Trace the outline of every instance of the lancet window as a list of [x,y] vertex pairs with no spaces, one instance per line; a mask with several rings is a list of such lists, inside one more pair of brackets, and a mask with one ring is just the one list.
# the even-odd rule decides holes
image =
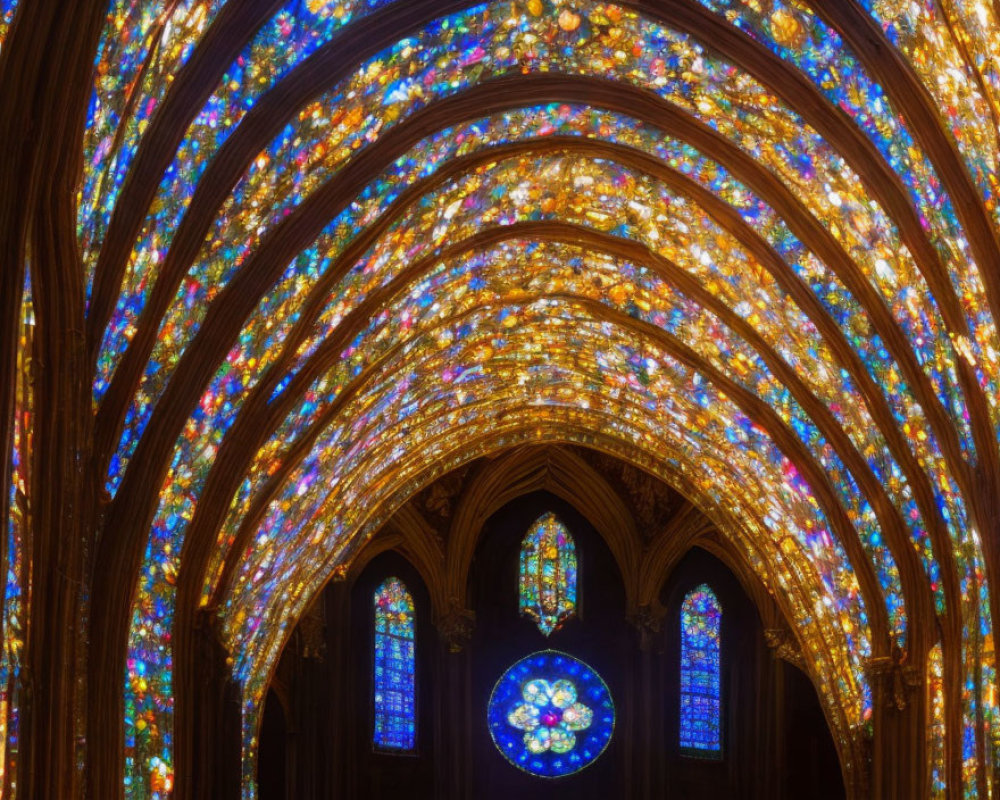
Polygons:
[[412,597],[404,583],[397,578],[391,576],[379,586],[373,597],[374,625],[374,711],[373,744],[376,749],[401,752],[413,751],[416,746],[416,703],[415,646],[415,610]]

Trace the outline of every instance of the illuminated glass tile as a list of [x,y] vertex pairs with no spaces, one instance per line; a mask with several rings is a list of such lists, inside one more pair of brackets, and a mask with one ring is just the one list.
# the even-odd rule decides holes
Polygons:
[[30,390],[33,368],[32,358],[35,322],[30,270],[25,272],[18,333],[19,338],[14,387],[14,403],[13,432],[8,465],[8,519],[0,534],[6,537],[6,559],[0,625],[4,635],[0,646],[0,781],[6,780],[10,786],[17,787],[17,755],[20,736],[20,706],[23,696],[22,674],[23,656],[26,634],[26,604],[30,590],[30,524],[27,497],[30,490],[31,448],[34,432],[34,398]]
[[0,6],[0,51],[2,51],[3,44],[17,9],[18,5],[18,0],[4,0]]
[[947,768],[945,748],[945,732],[946,728],[945,713],[943,652],[939,642],[931,650],[928,656],[926,684],[927,698],[927,736],[928,760],[930,771],[930,796],[935,799],[947,797]]

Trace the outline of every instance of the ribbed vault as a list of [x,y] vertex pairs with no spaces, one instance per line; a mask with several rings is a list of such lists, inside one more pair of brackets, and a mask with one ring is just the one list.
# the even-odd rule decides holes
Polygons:
[[[825,705],[853,795],[891,793],[892,684],[911,686],[909,758],[923,796],[991,797],[1000,778],[1000,736],[993,643],[1000,515],[998,132],[1000,21],[992,4],[961,0],[931,3],[681,0],[612,4],[573,0],[249,0],[95,1],[68,12],[57,3],[4,1],[0,40],[0,120],[11,146],[2,161],[3,317],[5,584],[2,718],[6,797],[17,783],[27,796],[196,797],[192,774],[196,635],[207,617],[226,650],[243,705],[245,796],[252,797],[257,711],[286,637],[323,584],[348,568],[366,540],[422,489],[454,467],[534,441],[573,443],[611,454],[668,482],[718,527],[728,555],[754,574],[792,629]],[[928,656],[939,644],[946,677],[941,719],[932,719],[922,688]],[[43,748],[44,722],[63,709],[87,724]],[[58,774],[42,780],[29,766],[62,761]],[[612,549],[620,560],[671,557]],[[79,664],[72,678],[57,677],[63,663]]]

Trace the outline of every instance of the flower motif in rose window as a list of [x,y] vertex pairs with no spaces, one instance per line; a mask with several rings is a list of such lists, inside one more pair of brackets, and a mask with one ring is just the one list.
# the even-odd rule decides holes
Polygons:
[[526,682],[522,690],[523,703],[515,707],[508,715],[508,722],[517,729],[524,731],[524,744],[530,752],[537,754],[550,750],[556,753],[569,753],[576,745],[576,733],[589,728],[593,720],[593,712],[589,707],[577,700],[577,689],[571,681],[562,678],[552,683],[546,680],[537,679]]

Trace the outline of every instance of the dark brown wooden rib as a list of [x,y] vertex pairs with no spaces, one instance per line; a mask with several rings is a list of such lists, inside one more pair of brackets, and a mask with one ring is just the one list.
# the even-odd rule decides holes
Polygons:
[[[307,455],[318,436],[336,414],[336,409],[328,409],[324,419],[320,420],[312,426],[304,439],[299,441],[284,455],[279,472],[268,481],[265,491],[258,495],[252,504],[251,509],[240,528],[233,546],[233,552],[240,552],[247,545],[268,505],[287,476],[286,470],[291,470]],[[588,301],[583,303],[577,298],[567,298],[578,304],[587,306],[595,318],[607,320],[619,326],[638,325],[642,332],[685,362],[691,354],[684,351],[676,352],[674,343],[658,329],[645,323],[638,323],[630,317],[607,309],[601,304]],[[228,584],[232,577],[238,558],[227,564],[228,572],[220,586]],[[783,425],[766,404],[760,403],[766,414],[774,415],[769,421]],[[794,435],[785,429],[790,444],[794,447],[802,447]],[[886,638],[881,638],[872,630],[873,644],[877,649],[880,642],[887,642]],[[766,430],[770,422],[759,420],[752,412],[750,416]],[[355,381],[355,389],[373,369],[370,368]],[[862,575],[862,594],[868,599],[868,587],[865,583]],[[862,569],[872,570],[866,558],[862,563]],[[697,370],[698,357],[694,356],[691,366]],[[842,508],[838,507],[842,521],[847,521]],[[884,619],[884,605],[871,611],[881,611]],[[731,387],[722,386],[723,390],[728,394]],[[337,403],[344,403],[346,399],[338,398]],[[825,506],[825,500],[820,498],[821,505]],[[789,457],[797,464],[796,457]],[[870,577],[874,582],[874,572]],[[388,353],[382,364],[388,359]],[[740,390],[744,395],[746,390]],[[878,597],[882,593],[878,590]]]
[[[330,63],[329,49],[319,52],[281,84],[282,91],[294,94],[292,102],[282,92],[272,91],[266,95],[225,145],[210,170],[225,161],[229,165],[227,172],[220,165],[218,171],[204,177],[160,273],[158,282],[137,334],[116,373],[101,410],[97,436],[100,452],[112,453],[118,428],[153,345],[160,320],[190,264],[196,256],[215,211],[250,160],[279,128],[291,109],[296,109],[330,81],[329,69],[343,68],[342,62]],[[846,116],[830,105],[808,80],[792,70],[797,77],[796,91],[804,88],[821,121],[825,116],[834,119],[817,129],[834,127],[847,147],[841,149],[851,161],[858,142],[867,146],[861,152],[866,156],[859,171],[863,176],[879,166],[881,177],[891,180],[895,191],[885,192],[910,216],[910,223],[906,228],[918,241],[910,248],[927,256],[920,265],[931,264],[931,275],[943,275],[942,268],[933,249],[921,230],[913,210],[906,203],[905,191],[872,144],[857,130]],[[694,7],[697,16],[705,15],[756,50],[756,56],[772,62],[763,68],[751,58],[753,71],[761,80],[784,87],[787,81],[775,79],[774,70],[788,72],[789,68],[763,48],[701,9]],[[677,8],[668,13],[659,8],[646,8],[647,12],[667,17],[672,24],[693,24]],[[229,160],[244,139],[254,142]],[[287,86],[300,80],[306,83],[299,91]],[[945,274],[940,286],[950,292],[950,285]],[[256,112],[254,124],[246,124]],[[983,442],[982,433],[976,441]]]
[[[329,417],[317,422],[307,431],[309,441],[296,441],[284,455],[280,468],[266,481],[263,490],[255,496],[248,514],[241,525],[236,538],[245,548],[258,528],[270,502],[274,500],[278,491],[286,482],[289,474],[311,450],[315,442],[315,438],[330,424]],[[221,589],[214,596],[221,598],[227,595],[238,564],[238,559],[236,564],[227,564],[227,569],[219,585]],[[626,399],[615,400],[616,407],[629,407],[639,413],[643,410],[641,406]],[[492,407],[490,401],[486,399],[463,407],[464,409],[479,407],[487,408]],[[617,417],[601,411],[591,409],[589,412],[613,422]],[[591,436],[603,435],[590,430],[580,429]],[[560,427],[572,428],[570,424],[559,423]],[[625,446],[616,440],[619,451]],[[452,413],[446,410],[437,415]],[[214,601],[208,607],[216,608]],[[758,526],[763,524],[756,519]],[[438,441],[437,437],[429,441]]]
[[[65,629],[55,638],[49,635],[59,624],[70,629],[69,637],[79,635],[71,629],[76,619],[72,612],[81,589],[71,583],[79,575],[84,586],[88,577],[78,572],[88,558],[87,547],[97,533],[89,505],[99,489],[105,468],[93,469],[90,479],[80,478],[81,464],[90,465],[86,456],[91,421],[83,398],[89,398],[91,376],[85,366],[95,358],[104,325],[93,316],[89,340],[81,346],[83,328],[78,275],[69,272],[80,269],[73,236],[75,220],[70,199],[77,190],[69,172],[78,166],[80,121],[90,89],[89,75],[93,59],[79,56],[95,43],[107,2],[87,2],[69,9],[50,0],[22,0],[15,31],[8,39],[0,60],[1,99],[0,128],[5,145],[0,156],[0,185],[7,189],[0,201],[0,251],[6,254],[2,274],[0,307],[5,313],[0,331],[0,384],[9,411],[10,368],[17,344],[9,326],[16,324],[27,232],[31,228],[32,258],[38,274],[39,332],[39,370],[48,371],[35,386],[40,397],[38,438],[35,443],[39,480],[53,484],[40,487],[33,484],[32,503],[40,521],[35,525],[40,537],[33,552],[35,568],[46,571],[31,610],[34,630],[26,652],[36,683],[35,700],[42,693],[48,712],[38,706],[24,706],[24,731],[22,757],[30,770],[21,792],[32,796],[75,797],[71,774],[75,760],[67,742],[71,738],[65,719],[79,719],[79,709],[59,704],[59,697],[50,697],[46,688],[56,663],[66,673],[62,660],[79,657],[78,643],[69,643]],[[996,461],[996,442],[991,425],[987,436],[988,409],[981,391],[969,398],[978,455],[985,466],[972,476],[964,466],[955,472],[967,500],[978,518],[989,560],[987,567],[995,572],[996,554],[990,556],[997,520],[998,472],[989,459]],[[180,137],[201,104],[196,100],[177,100],[171,114],[158,114],[143,141],[143,169],[149,169],[150,180],[135,178],[129,201],[148,192],[151,199],[162,173],[149,165],[158,159],[168,165],[176,148],[169,145],[172,130]],[[121,759],[120,727],[106,735],[99,729],[102,740],[87,738],[93,773],[105,776],[91,780],[92,797],[111,797],[121,792],[120,780],[107,780]],[[868,55],[887,71],[884,80],[905,102],[918,104],[909,119],[920,118],[922,98],[901,97],[913,77],[893,53],[874,52]],[[121,248],[119,254],[126,262],[136,236],[122,233],[132,225],[127,216],[133,215],[140,226],[149,203],[140,200],[133,211],[115,208],[125,221],[117,224],[114,247]],[[106,318],[110,315],[120,281],[111,270],[102,272],[99,308]],[[936,146],[952,147],[946,133],[926,118],[916,124],[919,136],[935,137]],[[47,734],[38,732],[56,722],[62,727],[48,742],[54,745],[35,761],[33,741]],[[996,261],[980,262],[994,309],[1000,277],[995,272]],[[983,238],[981,222],[962,220],[969,232],[980,224],[976,242],[997,252],[996,233],[990,226],[985,232],[993,241]],[[958,158],[956,175],[946,169],[941,178],[959,182],[948,188],[954,200],[961,194],[964,166]],[[216,57],[205,44],[220,28],[214,27],[199,47],[207,76]],[[797,90],[768,66],[769,85],[794,94]],[[957,152],[938,151],[921,141],[938,168]],[[58,696],[66,697],[72,677],[56,674]],[[134,570],[109,576],[108,582],[122,581],[134,588]],[[0,422],[0,441],[9,442],[9,413]],[[975,377],[968,366],[960,361],[964,390]],[[166,423],[154,436],[162,436],[166,449],[174,446]],[[111,673],[120,693],[122,660],[116,661]],[[699,30],[694,33],[709,44],[718,41],[714,31]],[[115,613],[128,614],[130,601],[124,592]],[[232,20],[233,30],[248,30],[251,26],[245,18]],[[871,44],[859,26],[858,50],[863,51]],[[941,418],[928,411],[932,423],[949,424],[943,409]],[[132,487],[155,496],[157,484],[152,488],[135,483]],[[994,620],[1000,620],[994,595],[990,595]],[[981,209],[961,207],[959,212],[975,216]],[[935,433],[946,448],[955,431],[947,436]],[[953,669],[949,686],[958,687],[957,669]],[[103,449],[98,455],[105,467],[110,450]],[[6,478],[7,460],[2,458],[0,477]],[[246,15],[248,3],[231,3]],[[912,356],[903,337],[900,344],[908,359]],[[957,609],[949,607],[949,621],[956,620]],[[669,3],[660,2],[654,5],[671,13]],[[215,50],[221,53],[226,42],[215,41]],[[191,78],[191,98],[200,83]],[[147,144],[155,130],[159,145]],[[205,86],[211,90],[217,81],[205,78]],[[912,386],[924,386],[926,379],[921,376]],[[949,718],[948,731],[960,730]],[[961,461],[961,453],[947,450],[951,456]],[[127,536],[145,537],[144,531],[133,532]],[[0,492],[0,503],[7,503],[6,492]],[[902,77],[892,75],[892,70],[902,70]],[[25,51],[34,41],[36,52]],[[114,752],[103,752],[100,747],[112,747]],[[853,13],[839,8],[831,13]],[[30,26],[21,23],[22,19],[33,20]],[[160,467],[155,464],[150,468],[153,475]],[[397,7],[392,9],[393,17],[401,13]],[[50,710],[59,708],[58,719]],[[797,109],[798,95],[791,99]],[[952,639],[951,652],[958,652]],[[823,3],[815,1],[822,14]],[[118,589],[99,590],[116,593]]]
[[[114,438],[115,437],[111,437],[112,441]],[[140,533],[140,535],[141,535],[141,534]]]
[[[843,111],[831,104],[805,75],[788,65],[766,48],[692,0],[649,0],[639,4],[643,9],[696,38],[708,48],[768,86],[825,139],[852,167],[868,191],[891,217],[938,304],[944,322],[953,333],[971,338],[966,318],[944,265],[925,231],[901,181],[873,144]],[[995,437],[985,396],[972,367],[961,357],[956,357],[957,372],[969,412],[971,430],[978,458],[986,464],[997,460]]]
[[[934,247],[926,235],[899,179],[870,142],[843,112],[829,104],[805,76],[793,69],[781,75],[780,60],[766,49],[691,0],[649,0],[659,14],[762,81],[796,111],[848,160],[866,187],[891,216],[937,302],[945,324],[955,333],[972,339],[964,312]],[[983,484],[985,491],[963,491],[963,497],[982,531],[992,532],[983,537],[988,577],[992,580],[1000,573],[1000,546],[996,545],[1000,512],[1000,456],[986,398],[973,367],[957,354],[955,360],[959,383],[966,401],[978,468],[973,475],[965,465],[953,473],[961,487]],[[986,256],[988,260],[979,262],[983,272],[990,272],[992,282],[1000,283],[997,267],[996,246],[995,231],[986,236],[979,227],[977,259]],[[894,92],[895,103],[908,91],[905,74],[887,75],[893,61],[899,67],[896,54],[879,53],[868,57],[885,62],[878,67],[898,88]],[[935,119],[933,125],[922,125],[918,137],[936,136],[935,156],[948,159],[948,150]],[[950,686],[948,730],[960,730],[957,683]],[[1000,636],[1000,596],[991,592],[990,600],[994,639]],[[951,189],[961,192],[968,178],[963,169],[952,175],[950,170]],[[947,626],[953,630],[959,627],[959,607],[949,606]],[[812,2],[813,7],[831,12],[843,8],[839,3]],[[952,761],[950,786],[960,785],[958,767]],[[981,764],[985,763],[982,737],[977,737]],[[922,102],[919,96],[905,98],[908,105]],[[981,769],[976,782],[983,787],[984,774]],[[990,296],[996,317],[996,293]],[[958,641],[946,632],[945,643]],[[977,193],[971,214],[980,202]]]
[[[838,110],[832,108],[802,74],[792,70],[782,76],[778,67],[780,61],[763,47],[689,0],[661,1],[656,11],[734,63],[746,69],[771,88],[844,155],[872,194],[882,204],[899,228],[901,235],[937,301],[944,321],[955,332],[970,338],[966,319],[948,278],[920,224],[899,181],[868,139]],[[974,369],[959,355],[955,360],[960,383],[969,412],[969,422],[978,459],[983,466],[973,476],[965,465],[952,473],[961,487],[983,484],[985,491],[962,493],[981,529],[992,534],[984,536],[988,574],[992,580],[998,570],[997,535],[1000,516],[1000,470],[995,438],[987,403]],[[948,730],[960,730],[957,683],[950,685]],[[990,593],[994,638],[1000,635],[1000,596]],[[947,627],[954,629],[960,626],[955,605],[948,608]],[[949,785],[959,785],[957,764],[953,760],[949,766],[951,773]],[[983,271],[997,271],[995,260],[984,262]],[[836,3],[812,3],[825,8],[836,7]],[[959,641],[946,633],[944,643]],[[982,785],[981,770],[976,782]]]
[[[400,36],[417,30],[447,9],[468,4],[468,0],[412,0],[404,10],[394,4],[351,25],[308,58],[257,101],[208,164],[170,244],[164,262],[156,269],[155,281],[133,337],[119,363],[98,412],[95,437],[96,451],[109,461],[115,450],[122,421],[152,352],[161,322],[183,279],[198,256],[215,216],[254,158],[287,124],[288,116],[345,77],[363,60],[397,41]],[[206,86],[213,88],[217,84],[201,74],[208,70],[211,76],[230,64],[233,56],[224,59],[223,67],[207,39],[195,55],[207,49],[211,55],[197,62],[193,55],[183,75],[190,78],[169,94],[159,115],[166,119],[161,137],[155,129],[146,136],[116,207],[98,265],[88,326],[91,359],[96,363],[101,340],[112,313],[129,256],[160,179],[179,145],[187,124],[208,97]],[[203,93],[197,103],[175,99]],[[270,9],[276,0],[254,0]],[[214,33],[222,22],[221,18],[209,31]],[[223,10],[237,8],[231,2]]]
[[6,797],[15,779],[20,796],[48,800],[79,797],[85,780],[77,749],[85,722],[82,712],[85,688],[79,679],[85,655],[86,584],[90,579],[89,553],[94,533],[85,476],[90,436],[89,375],[82,358],[83,272],[75,236],[75,189],[82,165],[82,142],[92,65],[107,4],[81,1],[70,10],[60,0],[36,0],[20,4],[0,58],[0,355],[0,421],[2,500],[5,521],[10,484],[9,453],[22,292],[29,254],[36,325],[31,353],[34,424],[31,452],[28,521],[22,562],[28,574],[21,620],[25,641],[20,657],[16,777],[7,770],[0,791]]
[[[584,428],[578,425],[549,422],[544,426],[545,436],[538,440],[535,425],[518,425],[506,428],[476,443],[486,445],[492,452],[500,449],[492,443],[499,437],[522,436],[525,444],[536,444],[540,441],[584,446],[627,460],[620,442],[598,432],[592,427]],[[826,718],[834,731],[843,732],[843,736],[835,735],[835,743],[839,754],[849,797],[866,797],[868,784],[866,771],[870,750],[863,738],[852,734],[838,702],[823,703]],[[803,650],[806,666],[805,671],[817,686],[816,674],[824,671],[817,663],[829,664],[833,661],[827,651],[818,656]],[[784,595],[773,597],[786,621],[791,618],[791,612]],[[283,636],[278,652],[282,652],[295,632],[294,626],[289,626]],[[612,416],[598,411],[594,416],[599,426],[602,418],[610,424],[615,421]],[[278,664],[276,660],[270,666],[269,673],[263,677],[265,685],[270,681]],[[718,550],[717,546],[710,549],[714,554]],[[523,447],[519,441],[512,447]],[[572,438],[575,433],[581,439]]]
[[220,82],[224,73],[256,30],[284,4],[284,0],[239,0],[241,2],[225,3],[170,87],[141,139],[115,205],[99,254],[87,316],[87,351],[90,365],[96,365],[101,341],[118,299],[127,264],[148,209],[154,199],[162,178],[174,157],[191,122],[197,115]]
[[[843,3],[824,3],[813,0],[811,4],[818,15],[842,36],[858,60],[886,92],[892,104],[906,121],[907,127],[926,154],[950,199],[980,273],[993,319],[1000,320],[1000,244],[995,225],[955,143],[945,128],[934,100],[912,68],[889,42],[871,17],[853,0]],[[995,499],[1000,491],[1000,453],[994,439],[977,443],[981,480],[989,486],[988,491],[966,494],[965,499],[981,530],[987,531],[999,515]],[[986,561],[985,567],[991,586],[1000,578],[1000,549],[996,535],[984,535],[981,539]],[[983,735],[977,735],[977,753],[980,767],[976,779],[979,793],[987,794],[986,764],[988,760]],[[954,758],[949,763],[949,786],[961,786],[960,759]],[[995,628],[1000,620],[1000,599],[996,592],[990,592],[990,609]],[[960,718],[956,713],[948,722],[949,730],[959,730]]]
[[[584,244],[593,249],[613,253],[650,267],[678,289],[707,308],[744,339],[759,353],[777,379],[786,385],[833,446],[873,505],[901,574],[901,580],[914,626],[911,642],[916,645],[930,636],[918,620],[932,616],[933,602],[928,593],[927,580],[898,511],[830,412],[764,341],[754,329],[703,288],[693,277],[643,246],[567,224],[547,223],[526,223],[489,230],[411,264],[391,282],[369,296],[362,305],[343,320],[335,335],[316,352],[315,361],[302,368],[273,406],[262,408],[269,391],[255,392],[256,400],[234,425],[219,451],[216,466],[202,495],[205,505],[200,505],[185,543],[182,594],[189,594],[189,601],[197,601],[206,560],[233,493],[255,452],[292,409],[310,383],[333,365],[343,347],[356,336],[363,325],[394,295],[426,273],[435,263],[487,245],[513,238],[563,241]],[[201,557],[193,564],[187,560],[193,549]],[[182,612],[190,603],[180,602],[178,620],[181,626]],[[253,414],[250,409],[267,412],[265,416]],[[205,529],[200,524],[206,519],[211,520]]]
[[[372,362],[331,404],[320,419],[301,440],[293,444],[281,461],[279,472],[283,473],[304,457],[312,443],[326,425],[350,402],[366,381],[380,366],[389,362],[394,354],[400,350],[400,345],[396,345],[393,349]],[[240,553],[247,545],[271,497],[270,493],[280,488],[281,483],[273,478],[268,481],[269,492],[260,494],[242,523],[230,552],[232,559],[227,561],[215,595],[212,600],[213,606],[220,603],[239,560]],[[339,351],[356,335],[357,325],[347,324],[324,344],[306,368],[293,379],[298,388],[306,386],[335,362]],[[547,230],[552,239],[564,241],[579,237],[592,243],[606,244],[610,247],[624,242],[574,226],[551,223],[524,223],[520,226],[513,226],[530,238],[541,238]],[[441,254],[413,264],[393,283],[384,288],[386,294],[397,292],[446,255]],[[603,315],[621,325],[623,320],[633,319],[626,315],[608,308],[602,304],[579,297],[555,293],[547,296],[570,299],[577,304],[587,305],[594,314]],[[660,329],[638,320],[633,321],[647,336],[652,331],[658,332],[652,339],[661,345],[679,348],[685,361],[694,352]],[[784,433],[778,432],[774,438],[786,455],[806,453],[805,447],[788,429],[783,427]],[[267,422],[282,421],[300,393],[290,387],[287,393],[292,396],[287,398],[283,395],[269,411],[272,419]],[[698,365],[697,369],[713,379],[717,375],[724,379],[723,390],[729,396],[733,396],[729,389],[735,384],[694,353]],[[363,321],[369,315],[383,306],[385,296],[373,297],[358,306],[356,319]],[[879,624],[885,625],[885,608],[882,604],[880,621],[879,611],[874,608],[869,609],[873,615],[873,638],[877,637],[880,630],[887,646],[888,640],[885,627],[878,628]],[[844,543],[845,551],[856,554],[860,552],[866,563],[856,568],[872,570],[871,563],[864,554],[852,525],[849,532],[854,538],[854,544]],[[476,244],[485,244],[490,240],[499,241],[510,237],[508,228],[498,228],[484,233]],[[781,443],[789,437],[795,440],[796,448],[787,452]],[[756,402],[745,409],[750,417],[760,422],[750,411],[764,403],[754,396]],[[455,245],[456,254],[468,250],[469,242]],[[880,592],[868,596],[866,606],[875,598],[882,597]],[[752,395],[740,386],[740,398],[746,398]],[[650,257],[649,264],[662,259]],[[846,520],[846,514],[841,507],[840,512]],[[838,529],[838,534],[845,533],[844,529]],[[778,419],[776,413],[770,421]],[[772,429],[762,424],[768,431]]]
[[[464,171],[484,162],[497,160],[519,152],[563,150],[614,159],[657,176],[703,205],[710,215],[742,241],[799,304],[810,311],[809,316],[824,335],[861,388],[897,459],[902,465],[931,531],[936,553],[941,553],[948,606],[957,600],[949,537],[941,523],[927,479],[895,425],[894,419],[883,397],[841,332],[825,313],[813,294],[757,235],[744,225],[736,212],[697,184],[646,155],[621,147],[570,137],[555,137],[534,142],[493,148],[461,158],[442,168],[442,173],[415,185],[398,199],[394,207],[400,210],[411,202],[411,195],[428,191],[422,184],[439,185],[457,167]],[[185,542],[185,548],[194,548],[201,537],[201,524],[209,513],[216,519],[210,530],[222,522],[218,515],[224,510],[215,494],[219,475],[228,475],[224,482],[232,487],[221,491],[224,498],[231,496],[264,429],[250,409],[270,394],[319,311],[334,278],[339,277],[371,243],[401,213],[389,211],[381,222],[358,237],[316,288],[307,302],[295,329],[286,339],[282,355],[254,390],[222,446]],[[905,561],[912,556],[912,546],[906,538],[895,543],[894,554],[905,572]],[[199,586],[204,567],[199,557],[191,565],[185,556],[183,571],[194,568],[194,584]],[[230,442],[243,451],[236,461],[230,461]],[[918,582],[923,582],[922,568],[917,564]],[[179,591],[183,596],[185,580],[182,579]],[[204,540],[214,542],[214,531]],[[186,604],[179,599],[179,609]]]
[[[801,285],[780,258],[774,253],[749,230],[739,231],[740,222],[737,214],[722,204],[709,193],[693,184],[688,179],[662,167],[655,159],[620,148],[587,141],[558,139],[529,144],[530,149],[564,147],[604,157],[616,157],[624,163],[630,163],[660,177],[674,175],[673,184],[683,191],[686,187],[690,194],[701,194],[701,201],[721,207],[713,210],[719,217],[729,216],[726,221],[740,239],[751,240],[751,247],[783,284],[792,286],[795,296],[815,299],[808,287]],[[839,331],[820,309],[814,320],[820,330],[827,328],[836,350],[854,356],[855,364],[850,370],[859,384],[868,383],[867,399],[887,431],[887,438],[896,439],[894,448],[900,461],[908,462],[908,478],[915,487],[915,494],[922,499],[921,508],[932,528],[938,527],[937,549],[944,552],[945,564],[950,560],[950,550],[946,532],[935,522],[937,513],[926,477],[919,469],[912,454],[903,442],[884,400],[853,351],[842,338]],[[213,475],[228,474],[231,481],[238,481],[243,469],[244,460],[252,456],[252,448],[264,430],[250,409],[255,403],[259,405],[271,391],[282,373],[276,363],[274,370],[269,371],[270,379],[263,380],[253,392],[246,408],[247,414],[242,413],[227,438],[230,442],[240,442],[243,455],[239,461],[233,462],[228,459],[230,452],[224,443],[216,462],[216,470]],[[904,534],[894,542],[893,552],[905,576],[907,572],[907,559],[913,562],[914,573],[911,577],[911,585],[925,583],[921,566],[915,562],[912,545]],[[198,509],[210,508],[221,509],[214,500],[215,481],[210,477]],[[496,148],[477,155],[474,163],[497,159],[513,148]],[[197,513],[185,546],[190,548],[199,538],[199,522],[205,519],[204,513]],[[301,336],[293,333],[286,341],[284,349],[287,354],[295,353],[301,341]],[[345,267],[351,263],[351,256],[369,243],[371,237],[364,236],[343,261]],[[317,308],[302,314],[302,322],[308,322],[319,312]],[[901,521],[896,521],[896,529],[906,528]],[[199,575],[203,570],[196,566],[194,574]],[[341,270],[333,269],[330,274],[341,274]],[[184,573],[189,568],[185,560]],[[838,338],[841,343],[840,349],[836,345]],[[954,601],[956,595],[952,594],[949,600]],[[801,291],[795,292],[796,284]],[[951,590],[956,590],[952,581]],[[876,499],[875,507],[881,503]],[[949,574],[946,566],[944,574]]]
[[[564,151],[614,159],[652,174],[701,203],[712,216],[744,243],[753,254],[801,306],[810,310],[809,315],[860,387],[892,446],[893,453],[902,464],[929,524],[939,530],[936,547],[944,550],[943,563],[950,564],[950,543],[940,524],[927,478],[903,440],[884,398],[839,330],[824,312],[813,294],[769,247],[744,225],[738,214],[701,187],[652,158],[626,148],[570,137],[554,138],[488,149],[456,160],[442,169],[442,173],[452,173],[451,167],[473,169],[476,165],[506,157],[513,153]],[[295,329],[286,339],[281,356],[251,393],[226,439],[241,443],[243,455],[239,461],[231,462],[225,457],[229,452],[224,441],[212,475],[229,474],[228,482],[237,482],[262,430],[250,409],[259,406],[275,387],[318,313],[334,278],[338,278],[371,243],[400,213],[389,211],[381,222],[360,235],[330,270],[306,303]],[[210,475],[188,536],[194,536],[204,515],[201,509],[214,507],[214,479]],[[410,188],[422,193],[430,190],[422,184],[439,185],[448,176],[439,174]],[[411,193],[408,189],[393,206],[401,210],[409,203]],[[187,537],[185,547],[194,546]]]
[[[926,154],[952,203],[956,216],[965,235],[980,273],[993,319],[1000,318],[1000,239],[994,223],[956,145],[944,127],[935,102],[912,68],[886,39],[882,31],[855,0],[842,3],[812,3],[818,15],[829,23],[851,47],[858,60],[886,92],[892,104],[907,122],[907,127]],[[980,456],[983,464],[991,464],[991,469],[997,470],[998,449],[993,438],[990,445]],[[972,338],[966,323],[964,334]]]
[[[705,143],[712,144],[717,144],[710,142],[706,142],[705,137],[706,132],[695,127],[693,130],[682,131],[688,134],[690,138],[701,138],[703,147],[710,155],[717,156],[721,155],[725,157],[719,160],[731,162],[730,166],[737,175],[738,177],[756,179],[749,181],[751,184],[756,183],[755,189],[763,189],[763,196],[767,197],[775,194],[774,189],[774,182],[772,178],[771,182],[770,186],[766,180],[761,181],[762,176],[756,170],[752,169],[754,165],[752,160],[748,158],[745,158],[744,163],[740,164],[738,158],[730,158],[734,155],[730,152],[725,152],[724,148],[714,147],[705,147]],[[310,200],[303,204],[297,212],[289,217],[289,221],[296,221],[301,218],[300,212],[308,208],[310,208],[318,202],[323,202],[326,196],[332,192],[325,190],[321,190],[314,195]],[[836,265],[839,261],[842,265],[844,261],[843,253],[839,253],[841,257],[838,259],[836,255],[839,251],[826,246],[826,247],[813,248],[822,257],[832,254],[831,251],[835,256],[833,259],[827,259],[828,261],[832,260]],[[785,215],[792,225],[793,228],[797,227],[801,230],[804,228],[808,229],[811,228],[807,233],[814,234],[819,226],[814,224],[810,225],[795,224],[791,219],[789,214],[786,213]],[[796,211],[801,212],[801,209],[797,205],[793,207],[790,203],[787,202],[774,204],[779,207],[776,209],[781,213],[793,209]],[[278,256],[279,260],[283,260],[283,263],[287,263],[287,259],[294,255],[291,248],[282,247],[282,255]],[[825,243],[822,241],[823,237],[818,237],[814,235],[808,235],[803,238],[807,245],[818,240],[820,244],[830,244],[829,239]],[[556,91],[555,93],[564,98],[574,93],[569,91],[568,92],[569,86],[565,87],[566,91]],[[940,426],[944,435],[945,443],[946,445],[948,442],[947,432],[948,430],[948,426]],[[690,120],[682,120],[680,125],[669,125],[669,127],[685,127],[683,123],[686,122],[690,122]],[[587,90],[587,94],[593,95],[597,90],[597,86]],[[620,97],[623,93],[623,90],[620,87],[613,91]],[[355,161],[354,164],[345,169],[344,172],[348,173],[352,171],[351,166],[358,164]],[[891,346],[895,344],[892,340],[895,337],[889,336],[887,338]],[[270,242],[274,243],[277,238],[275,235],[268,238]],[[237,276],[233,284],[234,285],[239,284],[241,276]],[[665,118],[661,118],[658,122],[662,125],[666,122]],[[522,78],[519,82],[523,85],[526,82],[526,78]],[[302,243],[302,247],[310,240],[306,238]],[[488,86],[482,91],[487,91],[493,87]],[[538,82],[543,82],[550,79],[546,76],[543,80]],[[449,104],[445,104],[444,106],[438,107],[443,110]],[[905,353],[905,348],[900,348],[900,352]],[[900,359],[905,362],[905,354]],[[938,425],[935,425],[935,432],[937,432]],[[309,234],[310,238],[315,234],[311,233]],[[392,133],[394,133],[402,129],[397,129]],[[797,216],[802,217],[800,212]],[[892,351],[896,352],[895,346]],[[919,374],[919,367],[917,370],[917,374]],[[550,91],[549,96],[554,92]],[[241,275],[247,272],[246,269]],[[629,104],[634,107],[634,103]],[[750,169],[746,169],[746,167],[752,167]],[[848,266],[850,262],[848,261],[846,266]],[[875,305],[876,310],[879,305]],[[954,439],[955,438],[951,437],[953,443]],[[314,228],[313,230],[318,230],[318,228]],[[709,152],[714,150],[717,152]],[[877,314],[873,315],[877,318]],[[932,404],[930,408],[934,408]],[[119,493],[119,497],[121,497],[121,493]],[[576,99],[574,98],[566,98],[569,99]],[[343,172],[341,177],[344,177]],[[585,80],[584,83],[586,85]]]

